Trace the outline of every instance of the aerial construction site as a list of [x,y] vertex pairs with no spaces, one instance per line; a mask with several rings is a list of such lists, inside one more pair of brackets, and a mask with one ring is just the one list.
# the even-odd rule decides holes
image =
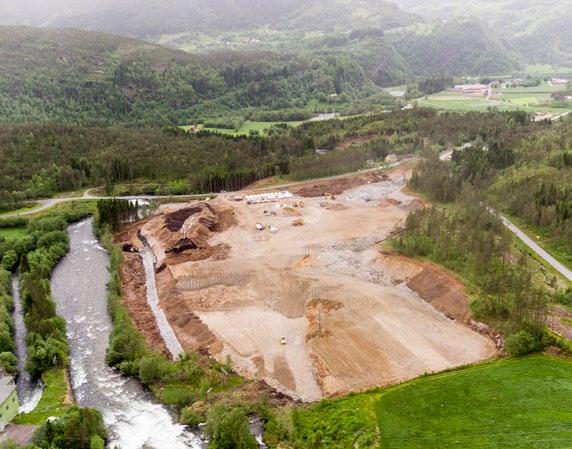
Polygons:
[[[469,303],[462,284],[450,274],[429,264],[391,254],[383,250],[383,242],[397,232],[411,211],[424,206],[422,201],[404,192],[408,169],[397,167],[385,172],[372,172],[345,178],[300,184],[284,189],[235,193],[200,202],[162,205],[157,214],[137,224],[119,237],[125,248],[151,248],[155,263],[155,278],[160,307],[183,350],[204,352],[223,362],[231,357],[233,369],[248,378],[263,380],[275,389],[295,399],[305,401],[395,383],[429,373],[490,358],[498,349],[485,328],[470,320]],[[145,275],[139,254],[126,253],[130,263],[124,264],[124,302],[150,345],[167,353],[164,338],[146,302]]]

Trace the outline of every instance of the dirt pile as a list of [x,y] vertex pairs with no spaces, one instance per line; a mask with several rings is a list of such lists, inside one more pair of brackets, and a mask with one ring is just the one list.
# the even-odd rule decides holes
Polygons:
[[140,229],[141,239],[150,245],[157,259],[157,265],[162,269],[165,263],[178,264],[188,261],[198,261],[210,258],[221,259],[227,256],[229,251],[229,246],[225,244],[221,245],[211,245],[210,240],[213,234],[223,231],[234,224],[234,212],[232,208],[226,207],[218,207],[205,202],[201,202],[172,211],[168,209],[143,225]]
[[420,295],[419,296],[438,310],[442,312],[448,317],[463,323],[468,323],[471,317],[470,310],[470,300],[464,292],[464,285],[453,276],[438,268],[428,265],[423,270],[411,278],[407,283],[410,288]]
[[122,303],[126,308],[135,325],[143,335],[147,344],[155,350],[168,356],[170,355],[166,347],[157,325],[152,311],[146,300],[146,289],[144,269],[141,257],[136,253],[127,252],[123,254],[124,260],[121,269],[121,273],[123,282],[122,293]]
[[310,184],[305,184],[300,187],[291,189],[292,193],[306,198],[339,195],[348,190],[365,184],[376,183],[388,180],[389,176],[386,173],[372,172],[360,176],[339,178],[331,180],[321,181]]

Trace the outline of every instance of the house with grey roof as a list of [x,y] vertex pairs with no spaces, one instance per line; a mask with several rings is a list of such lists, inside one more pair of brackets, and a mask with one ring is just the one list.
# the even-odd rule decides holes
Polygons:
[[16,389],[16,385],[12,376],[6,375],[2,375],[0,378],[0,432],[3,432],[7,424],[11,422],[15,418],[18,413],[19,405]]

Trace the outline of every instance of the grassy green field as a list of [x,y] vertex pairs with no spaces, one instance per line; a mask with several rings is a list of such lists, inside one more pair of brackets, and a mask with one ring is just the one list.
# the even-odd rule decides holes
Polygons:
[[60,368],[56,368],[44,373],[42,378],[45,388],[42,397],[34,410],[29,413],[18,415],[14,421],[17,424],[25,424],[40,425],[44,423],[48,417],[59,416],[63,414],[71,405],[65,403],[67,388],[65,378],[64,370]]
[[445,91],[423,98],[417,100],[420,106],[429,106],[438,109],[461,111],[485,111],[490,107],[495,107],[501,110],[523,110],[529,112],[567,112],[566,108],[551,107],[548,105],[551,101],[551,94],[563,90],[564,86],[560,85],[556,86],[552,86],[545,83],[537,87],[501,89],[495,89],[500,95],[499,100],[488,100],[484,97],[472,97],[456,92],[451,92]]
[[25,227],[13,227],[9,228],[0,228],[0,237],[4,238],[7,240],[13,240],[20,239],[26,236],[27,232]]
[[353,395],[341,399],[329,400],[295,413],[294,420],[296,441],[300,447],[314,447],[339,449],[352,447],[394,449],[456,448],[461,449],[570,449],[572,445],[572,361],[539,355],[518,359],[507,359],[422,378],[383,390]]
[[[293,127],[298,126],[304,122],[299,121],[291,122],[268,122],[246,121],[237,129],[213,128],[207,128],[209,127],[202,128],[202,130],[214,132],[235,136],[240,136],[249,135],[251,131],[256,131],[262,134],[266,133],[271,127],[280,123],[287,123],[287,125]],[[180,128],[188,130],[192,128],[192,126],[183,126]]]
[[19,209],[9,211],[0,213],[0,219],[3,216],[17,214],[24,212],[27,212],[39,207],[40,203],[35,202],[33,203],[28,203],[23,207]]

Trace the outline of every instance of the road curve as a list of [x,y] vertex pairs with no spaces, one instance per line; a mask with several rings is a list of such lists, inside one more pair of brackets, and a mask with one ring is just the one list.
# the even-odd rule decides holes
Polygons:
[[[33,201],[41,205],[25,212],[15,213],[9,213],[0,215],[0,219],[4,218],[19,217],[36,214],[61,203],[76,201],[96,200],[118,198],[116,199],[134,200],[176,199],[181,198],[189,199],[220,195],[221,193],[228,194],[240,194],[244,191],[197,194],[177,195],[144,195],[122,196],[99,196],[89,194],[92,189],[84,191],[83,196],[44,199]],[[407,157],[400,161],[381,167],[377,167],[333,176],[303,181],[292,182],[283,184],[245,190],[249,191],[265,191],[275,189],[280,189],[312,183],[349,177],[376,171],[381,171],[393,168],[414,159],[415,158]]]
[[[41,206],[25,212],[9,214],[3,214],[0,218],[23,216],[34,214],[50,208],[60,203],[75,201],[79,201],[117,198],[131,200],[147,200],[171,198],[200,198],[211,195],[216,196],[220,193],[214,193],[198,195],[181,195],[153,196],[147,195],[118,197],[96,196],[90,194],[88,189],[81,197],[57,198],[43,200],[39,201]],[[529,237],[502,214],[490,207],[486,207],[490,212],[500,218],[504,225],[533,251],[547,263],[560,273],[570,282],[572,282],[572,271],[558,261]],[[299,182],[293,182],[285,184],[253,189],[250,191],[265,191],[271,189],[277,189],[321,181],[349,177],[364,173],[383,170],[391,168],[412,160],[412,158],[406,158],[398,162],[383,167],[379,167],[323,178]],[[226,192],[227,194],[238,193],[240,192]]]
[[570,270],[552,256],[516,226],[507,218],[504,215],[497,212],[493,209],[489,208],[490,212],[498,216],[506,227],[540,257],[566,278],[570,282],[572,282],[572,271]]

